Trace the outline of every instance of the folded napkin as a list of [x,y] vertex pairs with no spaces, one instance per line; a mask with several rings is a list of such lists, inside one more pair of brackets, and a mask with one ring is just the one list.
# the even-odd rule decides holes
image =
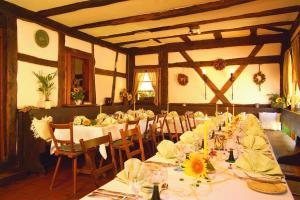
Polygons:
[[260,174],[269,175],[282,175],[281,169],[280,168],[276,161],[272,160],[260,152],[254,151],[249,151],[251,152],[246,152],[241,155],[236,161],[235,163],[237,167],[247,172],[252,172]]
[[266,136],[265,135],[263,130],[260,126],[254,125],[253,126],[248,128],[245,132],[246,135],[263,136],[262,137]]
[[177,153],[177,148],[176,146],[172,141],[168,140],[163,140],[157,147],[158,153],[163,157],[169,159],[175,158]]
[[73,121],[73,124],[76,125],[81,125],[83,121],[89,119],[84,116],[76,116]]
[[151,118],[155,116],[154,112],[151,110],[147,110],[146,112],[147,116]]
[[196,140],[196,138],[194,132],[190,131],[187,131],[180,136],[180,141],[181,141],[185,144],[193,144]]
[[136,118],[132,115],[126,113],[125,115],[124,113],[123,119],[125,120],[134,121],[135,119]]
[[101,124],[101,125],[106,126],[114,124],[117,124],[118,123],[117,120],[112,117],[109,117],[105,119]]
[[204,116],[203,112],[199,111],[198,111],[194,113],[194,117],[199,118],[204,117]]
[[268,149],[268,145],[263,137],[254,135],[249,135],[245,136],[241,141],[241,143],[246,149],[257,150],[264,150]]
[[131,158],[124,162],[124,169],[117,174],[117,177],[121,179],[122,181],[127,182],[129,181],[127,180],[134,178],[138,178],[140,177],[140,173],[142,168],[142,163],[139,159],[135,158]]
[[100,113],[98,114],[96,119],[101,121],[102,122],[106,117],[107,119],[108,115],[104,113]]
[[32,119],[31,128],[29,128],[33,131],[35,139],[36,138],[41,138],[46,141],[50,141],[51,139],[50,128],[49,123],[53,121],[53,118],[50,116],[46,116],[39,120],[34,117],[33,121]]
[[192,132],[193,132],[195,138],[202,138],[203,136],[204,129],[204,125],[203,124],[199,124]]

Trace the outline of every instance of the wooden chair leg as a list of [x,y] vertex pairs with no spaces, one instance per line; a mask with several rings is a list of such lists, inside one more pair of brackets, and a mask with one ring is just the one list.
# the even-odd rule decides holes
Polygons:
[[76,194],[77,180],[77,158],[74,158],[73,161],[73,193]]
[[119,149],[119,158],[120,166],[120,170],[123,170],[124,169],[124,165],[123,160],[122,151],[120,147]]
[[60,156],[59,156],[57,161],[54,173],[52,179],[49,189],[52,190],[53,188],[53,187],[56,177],[61,161],[62,157]]

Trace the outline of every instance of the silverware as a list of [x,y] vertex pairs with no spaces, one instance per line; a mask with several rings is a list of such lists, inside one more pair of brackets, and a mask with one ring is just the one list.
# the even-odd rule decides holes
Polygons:
[[111,195],[120,196],[125,197],[123,196],[128,197],[135,197],[135,196],[134,194],[130,194],[122,192],[113,191],[105,189],[100,188],[95,191],[95,192],[107,194]]

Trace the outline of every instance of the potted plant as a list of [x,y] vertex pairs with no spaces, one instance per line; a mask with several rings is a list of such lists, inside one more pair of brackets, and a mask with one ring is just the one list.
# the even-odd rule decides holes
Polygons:
[[40,71],[39,73],[33,72],[33,73],[36,77],[38,80],[38,85],[39,83],[38,90],[43,96],[44,94],[44,108],[46,109],[50,109],[51,107],[51,101],[49,98],[54,88],[54,84],[53,80],[57,74],[57,72],[55,72],[45,75]]
[[76,105],[81,105],[85,96],[84,97],[84,92],[82,88],[80,87],[74,87],[71,92],[71,96],[74,101]]
[[271,107],[274,108],[285,108],[287,107],[286,102],[286,98],[284,97],[279,96],[281,95],[275,94],[271,94],[268,96],[270,96],[269,100],[271,101]]

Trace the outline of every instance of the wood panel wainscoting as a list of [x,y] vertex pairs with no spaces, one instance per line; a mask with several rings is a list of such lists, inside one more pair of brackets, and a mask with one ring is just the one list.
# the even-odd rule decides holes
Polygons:
[[4,74],[3,59],[4,55],[3,57],[4,50],[3,52],[3,45],[4,37],[3,30],[0,26],[0,162],[4,160],[5,158],[5,146],[4,127],[4,108],[3,104],[4,100],[4,89],[3,91],[4,85]]

